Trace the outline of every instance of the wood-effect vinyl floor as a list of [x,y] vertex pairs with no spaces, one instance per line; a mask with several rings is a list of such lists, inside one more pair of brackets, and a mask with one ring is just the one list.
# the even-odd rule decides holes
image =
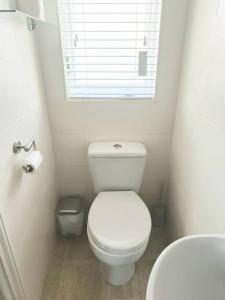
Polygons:
[[144,255],[136,264],[135,274],[130,282],[123,286],[112,286],[105,281],[101,274],[98,261],[93,254],[89,246],[87,237],[85,234],[75,239],[70,239],[58,238],[44,287],[42,300],[145,300],[147,283],[153,265],[158,256],[167,245],[167,240],[164,228],[153,228],[152,231],[148,247]]

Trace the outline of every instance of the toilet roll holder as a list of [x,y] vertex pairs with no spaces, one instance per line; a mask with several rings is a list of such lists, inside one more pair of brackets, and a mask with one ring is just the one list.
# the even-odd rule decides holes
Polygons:
[[18,153],[22,151],[20,150],[24,150],[25,152],[29,152],[33,146],[33,150],[37,151],[35,150],[37,150],[36,145],[34,138],[30,141],[30,142],[24,145],[21,145],[23,144],[19,141],[14,143],[13,146],[13,152],[17,154]]

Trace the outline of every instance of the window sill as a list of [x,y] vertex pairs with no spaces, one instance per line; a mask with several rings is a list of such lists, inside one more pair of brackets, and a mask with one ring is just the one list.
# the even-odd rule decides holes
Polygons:
[[141,97],[143,98],[136,98],[138,97],[132,98],[124,98],[120,97],[116,98],[111,97],[105,98],[89,97],[85,98],[81,97],[70,97],[72,98],[67,97],[67,101],[69,102],[80,103],[96,103],[100,102],[107,103],[113,103],[111,102],[118,103],[141,103],[139,102],[146,103],[152,103],[156,102],[156,99],[151,97],[152,98]]

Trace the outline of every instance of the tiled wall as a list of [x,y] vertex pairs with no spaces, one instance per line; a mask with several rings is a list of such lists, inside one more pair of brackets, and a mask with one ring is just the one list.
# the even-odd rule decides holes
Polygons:
[[[48,263],[54,241],[54,211],[56,199],[55,190],[54,167],[52,147],[48,120],[39,64],[34,37],[34,33],[27,30],[25,18],[14,13],[1,13],[0,18],[0,211],[15,258],[28,300],[39,300]],[[27,175],[22,172],[21,165],[23,158],[28,154],[22,153],[13,155],[12,148],[13,143],[19,140],[24,143],[28,142],[34,136],[37,146],[44,156],[44,160],[36,175]]]
[[199,233],[225,233],[225,186],[224,182],[225,174],[225,8],[224,1],[207,0],[209,1],[193,0],[190,7],[187,36],[186,37],[185,50],[181,84],[178,99],[178,103],[172,149],[170,182],[169,187],[169,223],[173,237]]
[[185,26],[185,20],[187,0],[164,0],[159,59],[158,84],[156,102],[142,101],[120,101],[70,102],[66,100],[63,72],[62,57],[60,50],[60,44],[56,0],[51,0],[46,3],[48,24],[39,27],[39,34],[40,48],[46,88],[49,104],[50,119],[54,138],[54,144],[56,155],[59,194],[82,194],[89,202],[93,200],[94,196],[90,181],[86,156],[88,143],[96,141],[141,141],[147,146],[149,154],[141,194],[149,204],[159,200],[161,184],[167,181],[168,159],[176,98],[177,87]]

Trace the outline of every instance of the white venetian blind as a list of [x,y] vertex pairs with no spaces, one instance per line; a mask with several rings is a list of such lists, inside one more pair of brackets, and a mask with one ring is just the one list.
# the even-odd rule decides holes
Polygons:
[[157,62],[159,38],[161,6],[161,0],[60,0],[59,4],[60,8],[61,30],[63,45],[65,72],[65,76],[68,95],[70,98],[79,97],[87,98],[91,97],[96,98],[153,98],[155,93]]

